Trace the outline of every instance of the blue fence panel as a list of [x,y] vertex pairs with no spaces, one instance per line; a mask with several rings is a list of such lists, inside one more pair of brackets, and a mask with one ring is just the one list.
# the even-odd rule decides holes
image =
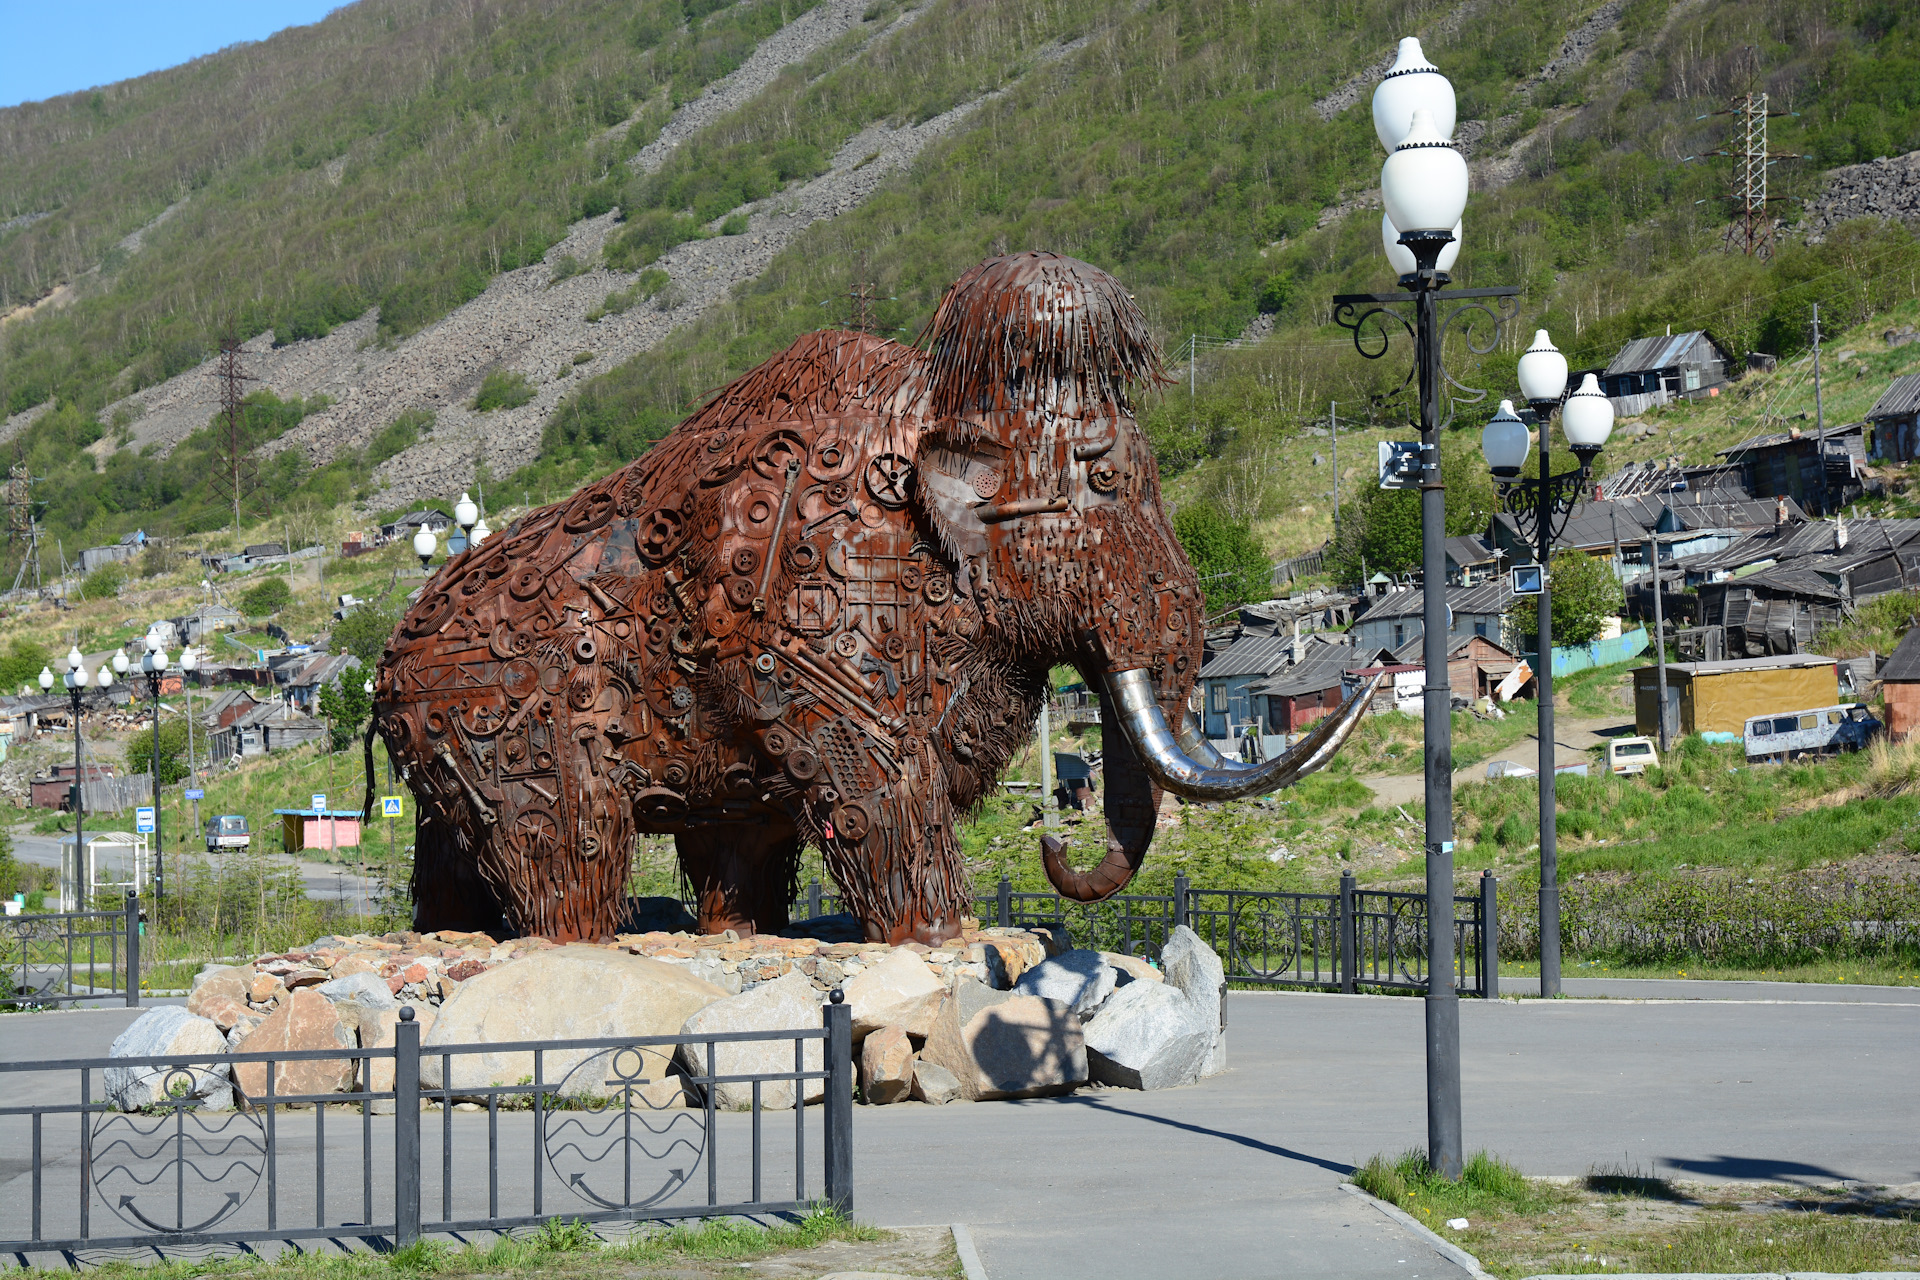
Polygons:
[[1552,675],[1557,679],[1588,668],[1615,664],[1638,656],[1649,649],[1649,637],[1646,628],[1642,627],[1610,639],[1595,641],[1583,646],[1556,647],[1552,649]]

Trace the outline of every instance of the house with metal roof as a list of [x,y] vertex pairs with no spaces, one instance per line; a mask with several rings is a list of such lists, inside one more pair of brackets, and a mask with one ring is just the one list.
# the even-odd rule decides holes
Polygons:
[[1311,646],[1298,663],[1291,663],[1269,678],[1253,682],[1248,686],[1249,706],[1263,710],[1267,727],[1275,733],[1296,733],[1339,707],[1342,700],[1343,673],[1354,661],[1354,650],[1346,644],[1322,643]]
[[1464,535],[1445,538],[1444,545],[1447,579],[1449,586],[1470,586],[1498,573],[1501,554],[1494,547],[1490,539],[1477,535]]
[[412,511],[391,522],[380,527],[379,535],[382,543],[403,538],[410,538],[419,530],[424,528],[436,534],[444,533],[453,523],[451,516],[437,508]]
[[1920,724],[1920,627],[1911,627],[1879,670],[1887,710],[1886,721],[1890,737],[1897,741],[1909,738]]
[[[1372,602],[1356,621],[1349,633],[1359,649],[1393,648],[1398,651],[1413,638],[1423,635],[1424,591],[1418,587],[1400,589]],[[1507,578],[1499,576],[1475,586],[1449,588],[1444,596],[1452,615],[1451,634],[1453,638],[1477,635],[1498,640],[1502,634],[1502,618],[1514,598]]]
[[1875,461],[1908,462],[1920,456],[1920,372],[1896,378],[1867,413],[1866,418],[1872,429],[1871,456]]
[[1796,429],[1753,437],[1718,453],[1742,469],[1748,491],[1761,495],[1785,495],[1805,509],[1822,515],[1834,511],[1864,492],[1861,470],[1866,461],[1865,422],[1827,428],[1823,436]]
[[1704,329],[1635,339],[1624,345],[1600,375],[1599,384],[1621,416],[1631,416],[1675,399],[1717,394],[1730,380],[1735,363],[1727,350]]
[[[1235,641],[1204,663],[1198,677],[1202,698],[1202,719],[1205,735],[1211,739],[1227,739],[1247,724],[1266,717],[1270,709],[1263,696],[1256,699],[1251,687],[1329,649],[1337,650],[1350,663],[1352,651],[1345,635],[1310,634],[1298,635],[1289,632],[1245,630]],[[1265,720],[1270,728],[1276,722]]]

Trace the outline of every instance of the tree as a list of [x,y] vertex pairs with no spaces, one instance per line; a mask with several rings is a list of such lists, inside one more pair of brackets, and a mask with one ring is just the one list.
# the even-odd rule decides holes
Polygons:
[[33,685],[40,671],[51,666],[53,660],[51,652],[44,646],[31,640],[17,639],[12,641],[5,655],[0,657],[0,694],[9,693],[22,685]]
[[[162,787],[185,779],[190,773],[184,758],[188,740],[187,723],[183,717],[161,720],[159,735],[159,782]],[[154,735],[151,729],[144,732],[136,732],[128,742],[126,753],[127,768],[135,776],[151,773],[154,753]]]
[[81,583],[81,595],[88,599],[104,599],[116,596],[127,580],[127,571],[125,566],[118,562],[109,562],[89,574]]
[[[1553,556],[1549,580],[1555,645],[1582,645],[1598,637],[1607,618],[1622,611],[1623,590],[1608,561],[1576,550],[1563,550]],[[1522,596],[1509,610],[1509,621],[1519,635],[1537,638],[1538,612],[1536,599]]]
[[372,695],[365,690],[366,670],[355,666],[320,688],[319,704],[322,715],[330,721],[331,749],[336,752],[348,749],[356,739],[361,725],[366,721],[372,706]]
[[246,616],[263,616],[277,613],[292,602],[293,593],[286,579],[280,576],[271,576],[253,586],[242,595],[239,602],[241,610]]
[[377,602],[368,602],[353,608],[333,628],[328,645],[335,651],[349,653],[356,657],[366,671],[371,672],[376,668],[399,620],[398,611]]
[[1271,563],[1247,524],[1233,521],[1213,502],[1198,502],[1181,508],[1174,518],[1175,533],[1197,574],[1209,611],[1218,611],[1270,598]]
[[[1339,536],[1332,549],[1331,568],[1340,580],[1358,581],[1363,570],[1393,573],[1416,571],[1422,566],[1423,548],[1419,490],[1405,489],[1382,490],[1375,484],[1366,484],[1351,504],[1343,504]],[[1445,531],[1448,536],[1486,533],[1498,509],[1497,495],[1474,433],[1463,431],[1442,436],[1442,477],[1445,484]]]

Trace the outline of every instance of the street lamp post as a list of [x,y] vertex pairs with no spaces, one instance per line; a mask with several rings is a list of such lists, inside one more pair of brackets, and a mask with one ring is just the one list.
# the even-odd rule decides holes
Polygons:
[[[1538,427],[1539,452],[1538,477],[1530,480],[1520,475],[1529,448],[1528,431],[1507,400],[1482,433],[1482,451],[1499,485],[1504,504],[1534,548],[1543,579],[1538,600],[1536,671],[1540,852],[1539,931],[1541,996],[1552,999],[1561,993],[1560,921],[1557,860],[1557,821],[1550,567],[1552,545],[1589,483],[1592,462],[1611,433],[1613,410],[1590,373],[1575,395],[1566,398],[1567,364],[1545,330],[1538,330],[1532,347],[1521,357],[1516,374],[1530,407],[1529,417]],[[1561,427],[1580,463],[1578,469],[1553,476],[1549,462],[1551,417],[1565,396]]]
[[[1439,445],[1446,385],[1461,389],[1442,363],[1442,337],[1458,321],[1465,331],[1475,311],[1494,321],[1495,334],[1483,348],[1468,335],[1469,348],[1482,355],[1495,349],[1501,326],[1513,317],[1510,303],[1497,314],[1485,300],[1515,298],[1514,288],[1446,289],[1459,250],[1469,183],[1466,162],[1450,140],[1456,114],[1452,86],[1424,56],[1417,39],[1402,39],[1396,62],[1376,89],[1372,103],[1376,133],[1390,153],[1382,170],[1383,244],[1403,292],[1335,296],[1333,321],[1350,330],[1360,355],[1376,360],[1387,353],[1394,323],[1413,339],[1414,361],[1402,388],[1418,379],[1423,590],[1425,836],[1428,980],[1425,1007],[1429,1163],[1443,1178],[1458,1179],[1463,1166],[1453,874],[1451,702],[1447,668],[1450,630],[1445,594],[1445,506]],[[1460,302],[1442,316],[1439,304]],[[1411,318],[1396,308],[1411,303]]]
[[161,683],[170,660],[158,636],[150,632],[146,639],[147,653],[141,658],[141,670],[145,674],[153,707],[153,746],[151,762],[154,817],[154,895],[157,908],[164,895],[164,869],[160,782],[159,777],[160,747],[159,743]]
[[[180,659],[180,664],[183,675],[183,690],[187,711],[186,720],[189,758],[188,773],[190,786],[197,783],[197,761],[195,756],[192,725],[193,719],[191,684],[200,662],[196,650],[190,646],[183,649]],[[198,807],[198,798],[191,801],[193,811],[192,830],[200,831]]]

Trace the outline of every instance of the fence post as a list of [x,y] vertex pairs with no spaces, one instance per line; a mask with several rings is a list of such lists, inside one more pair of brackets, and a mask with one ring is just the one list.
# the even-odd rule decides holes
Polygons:
[[127,970],[127,983],[125,995],[126,1007],[138,1007],[140,1002],[141,980],[140,975],[141,963],[139,903],[136,891],[129,890],[126,897],[124,930],[125,935]]
[[809,881],[807,898],[809,915],[809,919],[818,919],[821,914],[821,886],[816,877]]
[[1011,927],[1012,921],[1011,887],[1009,878],[1004,876],[999,879],[997,890],[997,921],[1000,927]]
[[394,1091],[395,1099],[395,1248],[401,1248],[417,1241],[420,1236],[421,1197],[419,1060],[420,1030],[411,1006],[402,1005],[395,1029]]
[[827,1076],[824,1103],[824,1169],[826,1201],[837,1213],[850,1218],[853,1211],[852,1129],[853,1055],[851,1031],[851,1007],[844,1003],[844,991],[835,986],[824,1009],[826,1032],[825,1052]]
[[1350,871],[1343,871],[1339,882],[1340,976],[1340,991],[1350,995],[1356,992],[1359,969],[1358,934],[1355,904],[1355,878]]
[[1498,964],[1497,881],[1490,869],[1482,873],[1480,885],[1480,926],[1479,930],[1481,993],[1485,999],[1498,999]]
[[1173,922],[1175,926],[1189,926],[1188,899],[1189,885],[1188,880],[1184,873],[1177,873],[1174,884]]

